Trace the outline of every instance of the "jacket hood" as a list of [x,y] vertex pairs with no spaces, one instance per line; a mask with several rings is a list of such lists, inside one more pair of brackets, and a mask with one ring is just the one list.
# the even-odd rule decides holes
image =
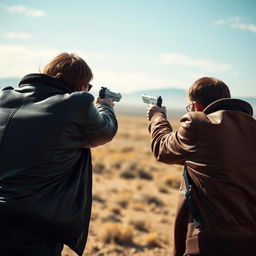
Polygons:
[[35,83],[43,83],[43,84],[63,90],[65,92],[70,93],[73,91],[60,79],[54,78],[50,76],[44,74],[32,73],[34,74],[29,74],[23,77],[20,82],[18,87],[22,87],[28,84]]
[[247,102],[239,99],[226,98],[222,98],[215,101],[208,105],[203,111],[205,114],[209,114],[216,111],[221,110],[232,110],[241,111],[250,115],[253,116],[253,109],[251,105]]

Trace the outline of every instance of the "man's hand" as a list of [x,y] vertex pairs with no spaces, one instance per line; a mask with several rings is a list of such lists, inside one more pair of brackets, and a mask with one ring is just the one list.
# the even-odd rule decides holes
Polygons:
[[165,114],[166,116],[166,108],[164,107],[158,107],[160,106],[150,104],[150,105],[147,106],[147,117],[149,121],[150,121],[153,115],[157,112],[161,112]]
[[96,104],[106,104],[113,108],[114,106],[114,104],[111,98],[103,98],[97,97],[96,100]]

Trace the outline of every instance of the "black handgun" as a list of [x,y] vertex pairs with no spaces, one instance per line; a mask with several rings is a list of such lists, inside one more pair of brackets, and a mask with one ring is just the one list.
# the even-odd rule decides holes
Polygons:
[[101,99],[106,98],[110,98],[113,100],[111,101],[115,101],[119,102],[122,97],[120,93],[116,93],[111,91],[106,87],[101,87],[100,91],[99,92],[99,96]]

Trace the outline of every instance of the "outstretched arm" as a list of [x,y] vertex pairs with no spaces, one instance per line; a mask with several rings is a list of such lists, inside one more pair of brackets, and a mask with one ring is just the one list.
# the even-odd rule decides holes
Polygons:
[[174,132],[171,125],[168,121],[166,115],[166,110],[162,107],[158,107],[154,105],[150,105],[148,108],[148,114],[149,124],[148,128],[151,136],[151,148],[153,153],[155,157],[158,161],[170,164],[183,164],[186,159],[189,152],[195,145],[195,132],[192,121],[191,117],[188,113],[180,119],[180,126],[178,130]]

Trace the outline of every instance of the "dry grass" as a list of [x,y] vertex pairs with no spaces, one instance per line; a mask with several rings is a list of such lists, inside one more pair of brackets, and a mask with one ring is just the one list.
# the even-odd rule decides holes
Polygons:
[[144,212],[147,208],[147,203],[140,201],[133,201],[131,207],[133,210],[138,211]]
[[111,212],[116,215],[120,215],[121,214],[121,210],[119,206],[114,205],[109,208],[110,212]]
[[146,234],[145,237],[145,242],[147,246],[154,247],[161,247],[160,242],[156,233],[148,233],[150,234]]
[[133,243],[133,228],[130,226],[125,225],[117,223],[107,223],[103,225],[101,234],[101,238],[104,243],[114,243],[122,245],[129,245]]
[[134,226],[135,229],[142,231],[147,231],[147,220],[141,216],[142,217],[137,217],[136,216],[132,217],[129,221],[129,225],[130,223],[133,227]]
[[[157,162],[151,154],[149,140],[149,134],[147,128],[147,121],[145,117],[118,116],[119,124],[119,129],[118,133],[111,143],[92,149],[94,171],[92,216],[87,244],[83,256],[102,256],[106,255],[117,256],[126,256],[130,255],[143,256],[169,256],[172,252],[172,231],[179,184],[181,177],[181,167],[167,165]],[[71,256],[76,255],[69,248],[65,247],[61,256]],[[175,121],[174,127],[178,124]],[[130,175],[133,178],[126,178]]]
[[164,205],[164,203],[160,197],[156,195],[146,194],[142,194],[140,198],[140,199],[137,200],[147,203],[149,205],[154,205],[159,207],[163,207]]
[[163,179],[164,179],[165,184],[173,188],[178,189],[180,185],[180,174],[176,173],[169,173],[165,175]]
[[132,198],[132,193],[128,191],[123,191],[119,192],[116,196],[116,202],[120,207],[125,208],[128,206]]

